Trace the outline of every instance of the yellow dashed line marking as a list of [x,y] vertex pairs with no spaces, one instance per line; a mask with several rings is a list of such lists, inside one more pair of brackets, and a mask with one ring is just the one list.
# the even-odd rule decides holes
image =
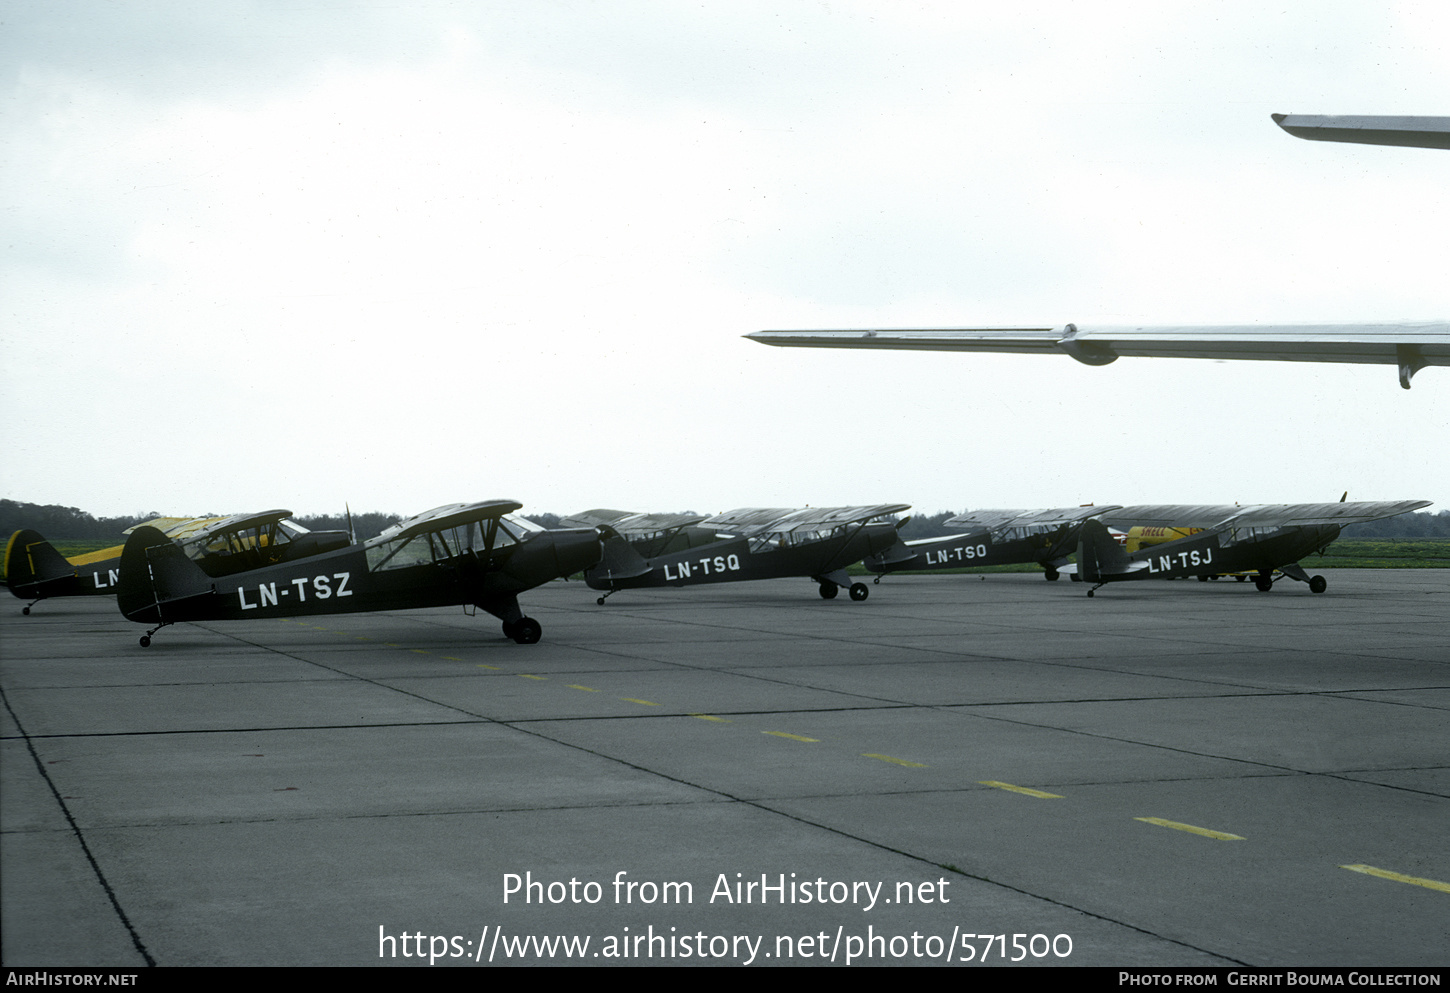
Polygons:
[[910,768],[923,768],[927,767],[925,764],[913,762],[881,754],[873,753],[862,753],[863,757],[868,757]]
[[763,731],[761,733],[801,742],[816,743],[820,740],[784,732],[772,731]]
[[699,719],[716,722],[725,723],[730,723],[731,721],[719,717],[706,714],[698,713],[694,714],[690,714],[689,716]]
[[620,699],[628,702],[632,702],[649,706],[658,706],[661,704],[645,700],[634,698],[621,697]]
[[416,649],[412,649],[411,652],[419,654],[432,654],[426,650]]
[[1450,883],[1396,873],[1362,864],[1341,865],[1340,868],[1394,881],[1423,887],[1442,892],[1450,893]]
[[501,667],[491,665],[483,664],[476,664],[476,667],[488,669],[493,670],[497,670]]
[[979,781],[979,784],[1038,798],[1049,799],[1063,798],[1062,796],[998,781]]
[[447,656],[443,656],[442,658],[449,661],[462,661],[462,659],[457,657]]
[[573,688],[578,690],[590,692],[600,692],[599,690],[578,684],[568,684],[569,688]]
[[522,678],[523,678],[541,681],[547,681],[549,677],[544,677],[536,675],[524,674],[518,674]]
[[1196,834],[1218,840],[1247,840],[1240,836],[1159,818],[1147,817],[1134,818],[1139,821],[1173,829]]

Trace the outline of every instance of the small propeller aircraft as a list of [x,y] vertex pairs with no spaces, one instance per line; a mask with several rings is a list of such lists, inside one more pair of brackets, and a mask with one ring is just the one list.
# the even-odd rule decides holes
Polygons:
[[521,612],[516,595],[551,580],[585,569],[600,561],[600,533],[593,528],[548,531],[512,513],[523,505],[509,500],[444,505],[399,523],[369,541],[323,552],[299,561],[282,560],[219,576],[210,575],[159,529],[139,526],[125,544],[116,591],[120,610],[129,620],[156,625],[139,639],[144,648],[159,628],[181,621],[232,620],[377,611],[461,604],[479,607],[502,620],[504,634],[520,644],[534,644],[541,638],[541,624]]
[[[291,520],[291,510],[273,510],[260,513],[207,518],[158,517],[124,530],[126,536],[145,525],[163,532],[209,575],[214,577],[266,564],[301,559],[350,544],[346,531],[312,532]],[[27,615],[37,601],[53,597],[85,595],[113,595],[116,591],[123,546],[115,546],[67,559],[37,532],[27,529],[13,533],[6,550],[6,572],[12,593],[31,602],[22,611]]]
[[846,567],[868,556],[880,554],[896,541],[899,524],[889,518],[910,508],[908,504],[800,509],[740,509],[700,520],[696,526],[720,536],[709,544],[648,557],[640,553],[623,534],[607,526],[600,529],[605,535],[603,558],[584,574],[591,589],[607,591],[596,601],[602,606],[610,595],[622,589],[687,585],[789,577],[810,577],[818,583],[821,597],[831,600],[844,588],[853,601],[867,600],[869,587],[848,577]]
[[[1081,525],[1076,566],[1064,567],[1063,572],[1075,571],[1082,580],[1096,584],[1087,592],[1090,597],[1106,583],[1133,579],[1203,577],[1252,571],[1257,589],[1268,592],[1276,581],[1275,573],[1307,584],[1313,593],[1324,593],[1328,582],[1321,576],[1309,576],[1298,561],[1312,552],[1323,552],[1347,525],[1395,516],[1428,506],[1432,501],[1414,501],[1238,506],[1192,506],[1174,505],[1122,507],[1103,519],[1089,519]],[[1202,529],[1180,538],[1146,546],[1130,553],[1109,530],[1108,522],[1169,529]]]
[[933,571],[975,566],[1036,563],[1042,567],[1047,581],[1058,580],[1060,570],[1077,550],[1079,528],[1085,519],[1118,509],[1114,506],[1081,506],[1043,510],[982,510],[959,515],[943,522],[944,527],[964,531],[961,535],[897,542],[881,554],[868,557],[862,562],[868,570],[878,573],[876,583],[887,573],[905,570]]

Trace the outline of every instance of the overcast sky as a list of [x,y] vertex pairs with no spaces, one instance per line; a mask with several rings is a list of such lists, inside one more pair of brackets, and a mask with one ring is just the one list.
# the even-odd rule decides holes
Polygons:
[[1127,359],[1096,369],[1063,358],[765,348],[740,336],[759,329],[842,327],[1439,320],[1450,318],[1450,153],[1297,140],[1274,126],[1270,113],[1450,114],[1450,7],[1440,2],[1317,3],[683,2],[164,2],[7,2],[1,7],[3,272],[0,276],[0,490],[7,499],[76,506],[95,513],[384,510],[408,515],[447,502],[511,497],[535,513],[613,507],[643,511],[904,502],[921,510],[1139,502],[1243,503],[1420,498],[1450,506],[1450,369],[1427,368],[1405,392],[1392,367]]

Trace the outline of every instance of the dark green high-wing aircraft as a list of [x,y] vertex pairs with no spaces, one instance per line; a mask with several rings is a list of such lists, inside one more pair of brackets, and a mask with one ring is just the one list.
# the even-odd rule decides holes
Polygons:
[[[1258,590],[1268,592],[1276,580],[1275,574],[1308,584],[1313,593],[1324,593],[1328,582],[1321,576],[1308,576],[1298,560],[1331,544],[1345,526],[1395,516],[1428,506],[1432,501],[1342,502],[1335,503],[1230,507],[1167,505],[1122,507],[1099,519],[1086,520],[1080,530],[1077,564],[1062,569],[1096,585],[1087,591],[1090,597],[1105,583],[1141,579],[1172,579],[1252,572]],[[1127,552],[1103,521],[1113,524],[1201,530],[1178,539]]]
[[1085,519],[1118,509],[1114,506],[1081,506],[1043,510],[983,510],[966,513],[943,522],[944,527],[963,531],[961,535],[897,542],[881,554],[867,557],[863,562],[866,568],[877,573],[876,582],[885,574],[902,570],[931,571],[976,566],[1034,563],[1043,567],[1046,580],[1058,580],[1060,570],[1077,550],[1079,528]]
[[521,612],[516,595],[550,580],[586,569],[600,560],[600,533],[593,528],[547,531],[511,513],[523,505],[509,500],[441,506],[395,525],[373,539],[293,562],[270,564],[220,577],[209,575],[158,529],[140,526],[125,544],[117,587],[118,607],[128,619],[155,626],[139,639],[144,648],[159,628],[180,621],[231,620],[392,610],[455,604],[480,607],[503,621],[504,634],[522,645],[539,641],[542,625]]
[[[345,546],[350,542],[346,531],[312,532],[290,520],[290,510],[274,510],[259,513],[210,518],[155,518],[122,532],[128,535],[143,525],[162,531],[210,576],[220,576],[269,563],[293,561]],[[64,557],[35,530],[25,529],[13,533],[6,550],[6,577],[13,595],[32,601],[22,611],[28,615],[37,601],[53,597],[115,594],[123,546],[116,546],[70,558]]]
[[584,573],[590,588],[606,591],[598,603],[621,589],[688,585],[788,577],[809,577],[818,583],[821,597],[834,598],[841,588],[847,589],[852,600],[866,600],[870,590],[864,583],[853,582],[844,570],[867,556],[879,554],[896,541],[898,523],[889,518],[910,508],[907,504],[849,507],[792,509],[741,509],[703,519],[694,526],[723,536],[708,544],[646,558],[623,535],[605,526],[604,554],[599,564]]

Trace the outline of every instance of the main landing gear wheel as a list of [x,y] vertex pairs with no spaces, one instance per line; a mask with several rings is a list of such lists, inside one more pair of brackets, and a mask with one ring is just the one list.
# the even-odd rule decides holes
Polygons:
[[1316,594],[1325,592],[1327,588],[1327,582],[1323,576],[1315,576],[1310,579],[1309,583],[1310,591]]
[[1058,581],[1060,573],[1054,568],[1049,568],[1045,570],[1044,575],[1045,580],[1050,581]]
[[824,599],[833,599],[837,596],[839,589],[834,583],[824,582],[820,584],[819,590],[820,596]]
[[1255,576],[1254,581],[1257,589],[1261,592],[1267,592],[1271,590],[1273,582],[1269,577],[1261,576]]
[[857,582],[852,584],[849,589],[849,595],[852,601],[862,601],[866,600],[869,594],[869,589],[865,584]]
[[30,606],[25,606],[22,611],[22,614],[26,616],[30,614],[31,610]]
[[151,639],[149,635],[142,635],[139,640],[140,647],[144,648],[149,647],[151,643]]
[[541,624],[531,617],[524,617],[515,622],[504,622],[503,627],[504,634],[519,644],[535,644],[540,640],[542,632]]

